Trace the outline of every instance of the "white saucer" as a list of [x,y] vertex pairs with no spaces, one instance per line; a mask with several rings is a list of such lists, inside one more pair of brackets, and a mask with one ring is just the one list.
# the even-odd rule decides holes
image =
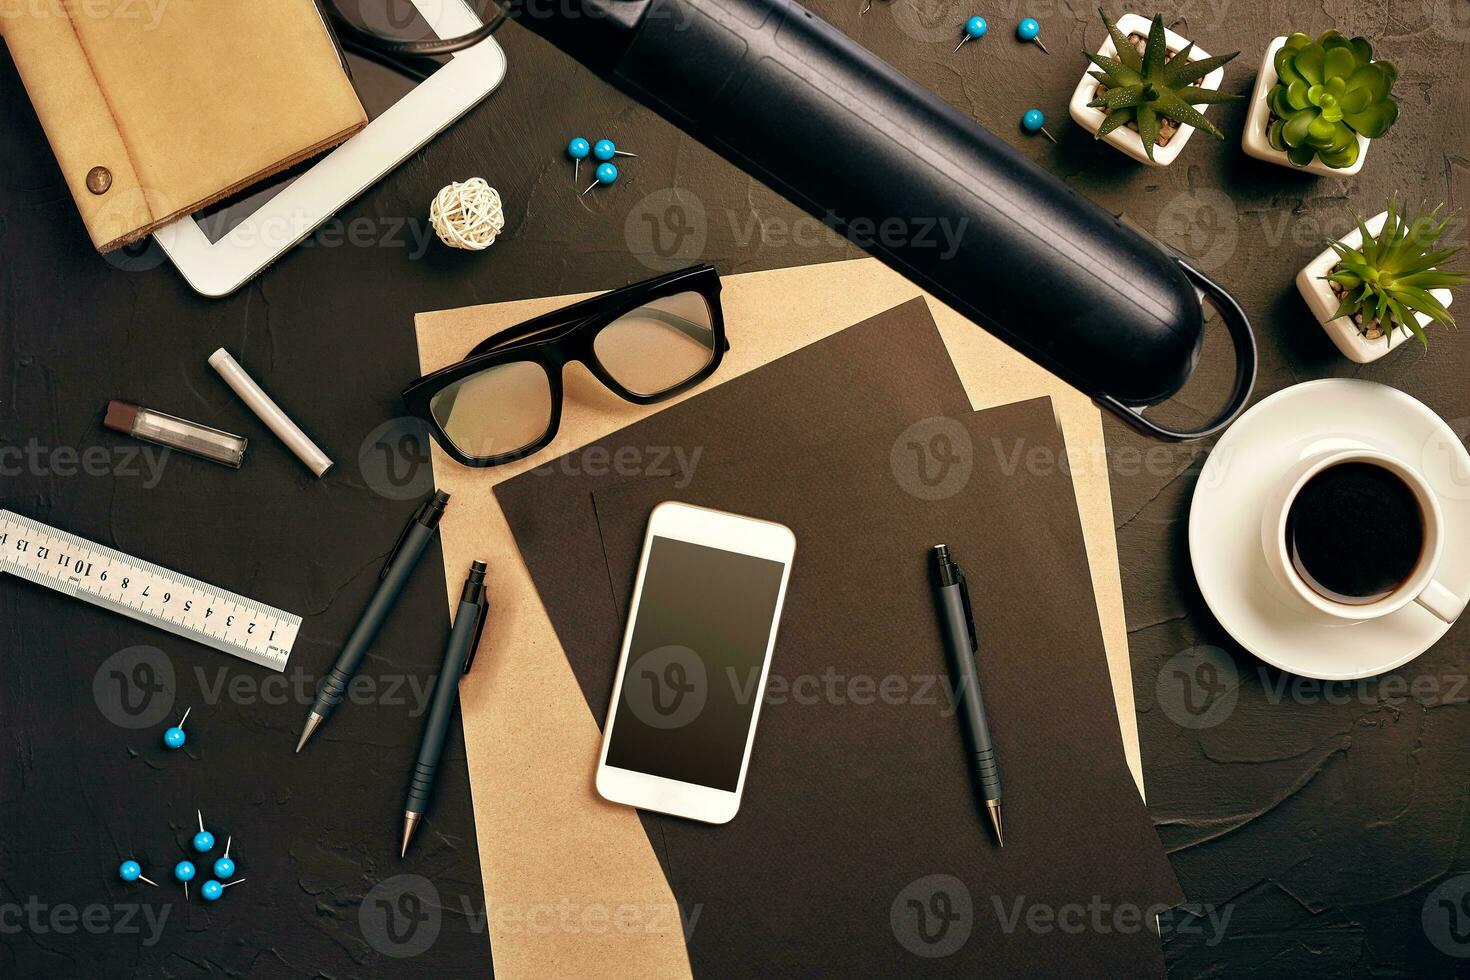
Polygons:
[[1220,439],[1201,472],[1190,509],[1189,538],[1192,565],[1203,596],[1220,623],[1246,649],[1269,664],[1302,676],[1332,681],[1368,677],[1399,667],[1424,652],[1447,632],[1448,626],[1415,602],[1380,619],[1350,622],[1316,611],[1279,584],[1267,567],[1260,542],[1260,525],[1266,492],[1299,458],[1328,449],[1367,447],[1394,455],[1420,470],[1441,500],[1445,522],[1445,545],[1436,578],[1462,597],[1470,596],[1470,457],[1450,426],[1423,404],[1399,390],[1371,382],[1347,379],[1325,379],[1292,386],[1263,400],[1240,417]]

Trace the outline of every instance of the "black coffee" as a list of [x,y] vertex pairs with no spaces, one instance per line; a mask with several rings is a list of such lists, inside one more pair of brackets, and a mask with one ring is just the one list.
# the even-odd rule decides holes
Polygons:
[[1328,599],[1345,604],[1368,604],[1390,595],[1412,576],[1424,548],[1424,516],[1414,491],[1394,472],[1370,462],[1352,461],[1331,466],[1314,475],[1300,490],[1288,512],[1285,541],[1295,570],[1312,589]]

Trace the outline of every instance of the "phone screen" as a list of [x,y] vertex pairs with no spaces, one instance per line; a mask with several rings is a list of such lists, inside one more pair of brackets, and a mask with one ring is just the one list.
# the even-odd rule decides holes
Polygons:
[[655,535],[652,539],[606,761],[606,765],[733,792],[737,789],[747,738],[761,689],[764,658],[775,621],[784,565],[780,562]]

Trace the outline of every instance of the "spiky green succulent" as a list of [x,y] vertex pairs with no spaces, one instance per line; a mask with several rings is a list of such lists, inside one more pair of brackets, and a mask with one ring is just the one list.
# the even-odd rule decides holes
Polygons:
[[1129,123],[1135,123],[1147,155],[1152,161],[1159,136],[1159,120],[1166,117],[1178,124],[1193,126],[1223,140],[1223,133],[1194,106],[1236,102],[1240,97],[1193,84],[1236,57],[1239,52],[1190,61],[1193,42],[1170,58],[1162,17],[1155,14],[1142,54],[1099,7],[1099,13],[1116,47],[1116,58],[1084,52],[1100,71],[1089,72],[1106,87],[1089,105],[1108,113],[1096,135],[1098,139]]
[[1451,217],[1440,218],[1442,205],[1427,213],[1402,216],[1395,197],[1388,202],[1384,226],[1376,236],[1370,234],[1361,216],[1352,213],[1363,240],[1356,249],[1336,241],[1330,245],[1339,258],[1332,272],[1322,278],[1337,285],[1341,294],[1341,303],[1331,319],[1356,315],[1358,328],[1365,335],[1379,330],[1388,341],[1395,329],[1408,329],[1427,347],[1427,338],[1415,314],[1424,313],[1431,321],[1454,327],[1455,321],[1442,302],[1429,291],[1436,288],[1453,288],[1470,280],[1470,276],[1442,267],[1463,247],[1435,248]]
[[1398,105],[1390,93],[1398,72],[1389,61],[1373,61],[1371,44],[1363,37],[1346,38],[1334,30],[1327,30],[1314,42],[1304,33],[1292,33],[1273,59],[1278,81],[1267,97],[1272,116],[1266,136],[1273,147],[1286,153],[1292,165],[1306,166],[1317,156],[1329,167],[1340,169],[1353,166],[1359,155],[1358,135],[1373,139],[1383,136],[1398,118]]

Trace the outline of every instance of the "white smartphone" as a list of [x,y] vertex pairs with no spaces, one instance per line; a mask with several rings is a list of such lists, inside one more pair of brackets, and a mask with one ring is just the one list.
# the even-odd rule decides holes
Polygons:
[[669,501],[652,511],[638,568],[596,776],[597,792],[610,801],[711,823],[728,823],[739,807],[795,549],[795,535],[784,525]]

